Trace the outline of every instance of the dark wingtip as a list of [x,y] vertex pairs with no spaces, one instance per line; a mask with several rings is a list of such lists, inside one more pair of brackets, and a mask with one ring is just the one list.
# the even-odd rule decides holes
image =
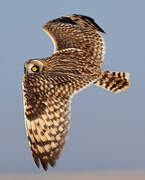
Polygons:
[[107,33],[97,24],[96,23],[94,19],[88,16],[83,15],[79,14],[72,14],[72,16],[80,18],[84,21],[85,21],[89,24],[94,26],[98,31],[102,33]]
[[33,158],[35,163],[38,168],[40,168],[40,163],[38,158],[33,152],[32,154]]
[[[40,159],[41,162],[41,164],[44,170],[47,171],[48,170],[48,162],[52,167],[55,167],[56,164],[56,160],[50,159],[49,160],[46,160],[46,159]],[[38,165],[36,164],[36,165]],[[37,167],[38,167],[38,166]]]
[[106,34],[106,33],[100,26],[96,24],[96,27],[99,32]]
[[[88,16],[83,15],[79,14],[71,14],[69,15],[63,16],[50,21],[48,22],[51,23],[61,23],[75,25],[79,25],[78,21],[76,20],[80,19],[87,24],[92,26],[98,31],[102,33],[107,33],[97,24],[96,23],[94,19]],[[44,30],[48,29],[47,28],[48,23],[46,23],[43,27]]]
[[40,159],[43,169],[46,171],[48,170],[48,161],[43,159]]
[[53,167],[55,167],[56,163],[56,160],[51,159],[50,161],[49,159],[49,164]]
[[66,16],[62,16],[62,17],[55,19],[49,22],[58,23],[63,23],[68,24],[77,25],[77,23],[71,19],[71,18]]

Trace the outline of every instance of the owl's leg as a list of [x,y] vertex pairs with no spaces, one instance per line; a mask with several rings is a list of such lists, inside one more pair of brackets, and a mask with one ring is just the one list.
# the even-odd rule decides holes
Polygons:
[[130,83],[129,78],[129,73],[125,72],[113,72],[105,70],[102,70],[102,68],[99,77],[98,75],[97,81],[94,82],[94,84],[103,88],[112,92],[118,93],[124,90],[129,87]]

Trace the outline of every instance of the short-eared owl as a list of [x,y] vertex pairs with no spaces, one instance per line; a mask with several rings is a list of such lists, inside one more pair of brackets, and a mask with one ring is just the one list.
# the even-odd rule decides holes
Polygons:
[[53,41],[55,46],[54,53],[52,56],[40,59],[39,58],[31,59],[25,62],[24,68],[25,74],[23,80],[24,106],[25,112],[26,129],[29,142],[34,160],[38,168],[40,166],[40,162],[45,170],[47,170],[49,164],[55,167],[56,161],[59,157],[61,152],[63,149],[68,131],[70,115],[70,105],[72,96],[80,90],[89,85],[97,85],[113,92],[119,92],[125,89],[129,86],[129,74],[124,72],[111,72],[100,68],[104,61],[105,46],[104,41],[100,33],[105,33],[102,28],[99,27],[92,18],[81,15],[74,14],[72,15],[64,16],[47,22],[42,29],[50,36]]

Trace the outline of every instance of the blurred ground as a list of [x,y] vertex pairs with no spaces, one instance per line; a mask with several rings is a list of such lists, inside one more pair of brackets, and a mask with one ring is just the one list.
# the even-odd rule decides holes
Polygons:
[[108,180],[145,180],[145,171],[135,171],[131,172],[125,171],[119,171],[117,172],[88,172],[82,173],[53,173],[35,174],[20,174],[16,175],[12,174],[6,175],[0,175],[0,180],[36,180],[72,180]]

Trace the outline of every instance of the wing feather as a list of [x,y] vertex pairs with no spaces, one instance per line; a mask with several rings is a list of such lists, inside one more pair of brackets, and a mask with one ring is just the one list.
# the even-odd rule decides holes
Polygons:
[[[24,76],[23,85],[25,113],[26,129],[29,142],[34,160],[38,168],[40,165],[39,160],[46,171],[49,163],[51,166],[55,166],[56,161],[59,157],[62,150],[63,150],[68,132],[69,127],[70,109],[70,103],[72,94],[78,91],[82,87],[87,85],[91,81],[83,79],[78,78],[80,77],[75,77],[75,78],[65,74],[41,74],[35,73],[37,74],[29,74]],[[40,80],[41,82],[41,89],[40,86]],[[79,84],[78,80],[80,82],[80,86]],[[71,83],[71,88],[69,87]]]
[[52,20],[48,22],[43,26],[43,30],[49,35],[53,42],[55,47],[54,52],[70,48],[75,48],[83,50],[88,54],[92,56],[92,55],[96,57],[98,55],[103,57],[105,52],[105,46],[104,41],[99,32],[104,33],[105,33],[103,29],[98,26],[93,19],[87,16],[86,16],[74,14],[66,16],[65,16]]

